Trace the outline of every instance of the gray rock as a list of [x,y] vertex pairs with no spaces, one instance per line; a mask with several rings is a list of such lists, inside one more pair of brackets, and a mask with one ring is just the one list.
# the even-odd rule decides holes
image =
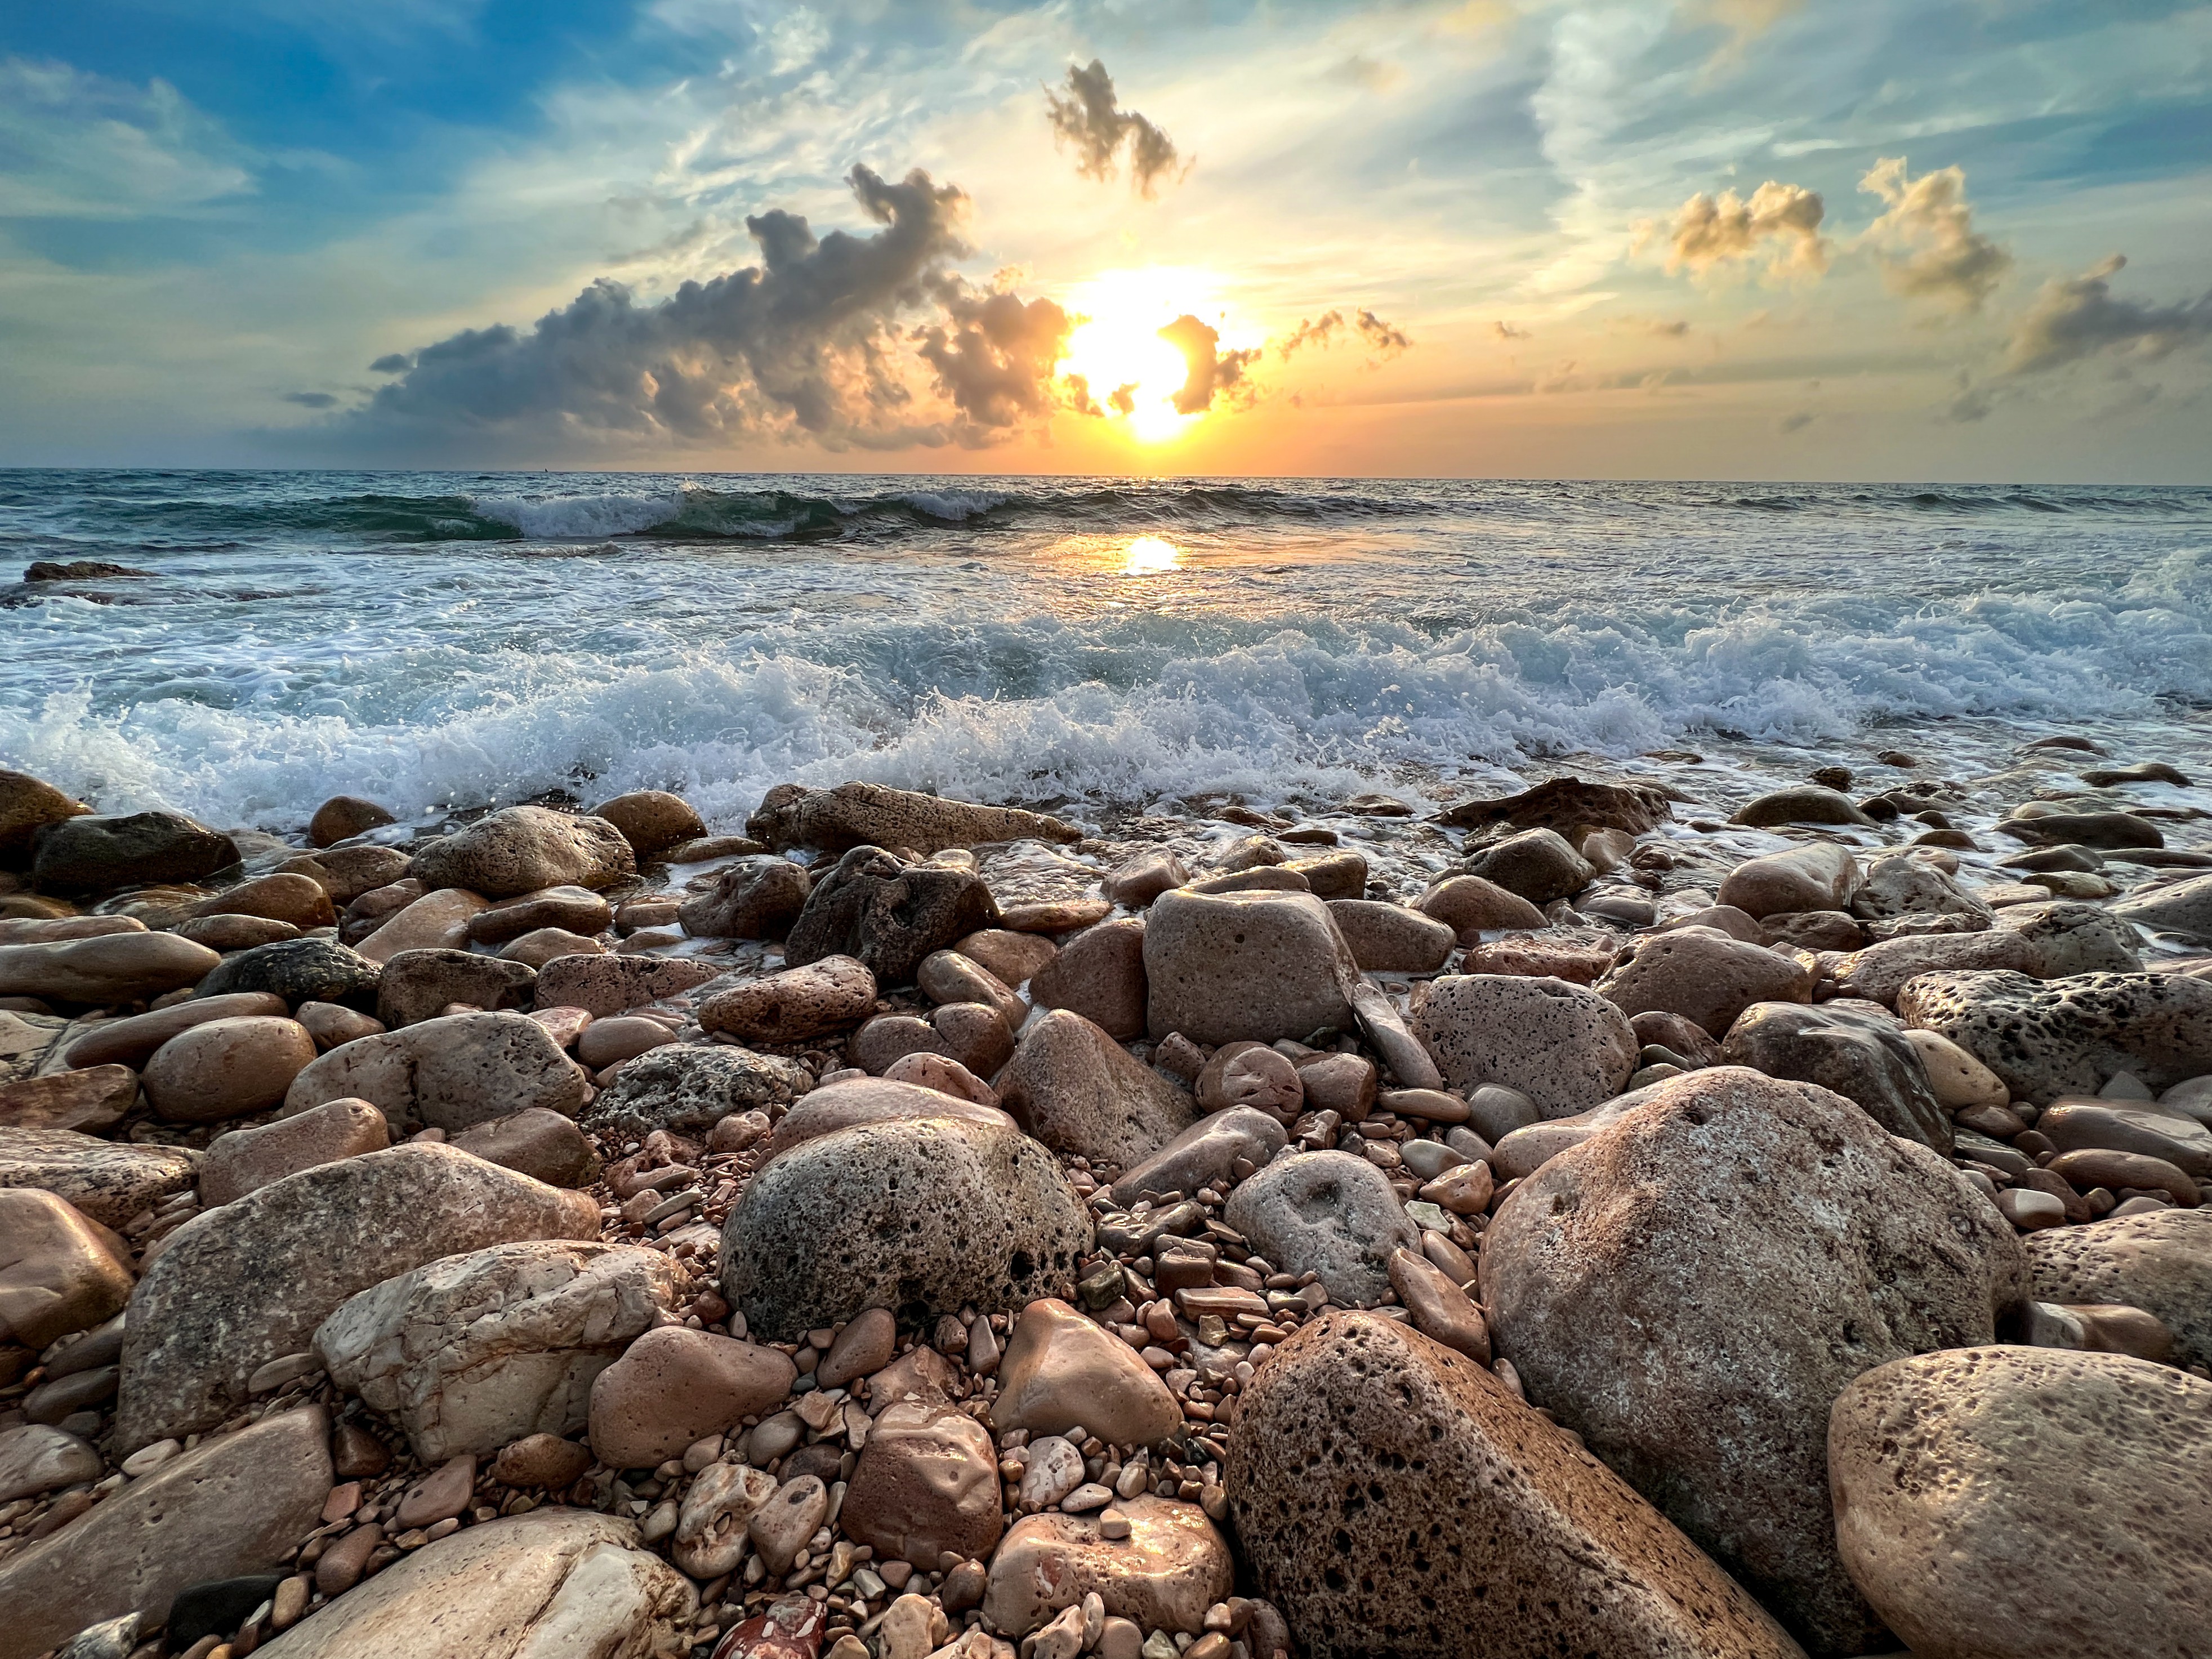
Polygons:
[[2091,974],[2041,981],[2009,971],[1926,974],[1907,983],[1899,994],[1897,1009],[1909,1025],[1937,1032],[1967,1051],[2004,1081],[2014,1097],[2046,1106],[2062,1096],[2095,1094],[2103,1080],[2120,1070],[2132,1073],[2156,1090],[2212,1070],[2212,981],[2160,975]]
[[537,971],[522,963],[477,954],[465,950],[433,948],[400,951],[386,962],[377,986],[376,1018],[392,1030],[437,1017],[452,1003],[465,1003],[487,1011],[530,1008],[538,978]]
[[1123,1170],[1152,1156],[1190,1127],[1198,1110],[1188,1092],[1133,1058],[1106,1032],[1079,1013],[1058,1008],[1030,1023],[1012,1058],[992,1081],[1001,1104],[1028,1133],[1062,1156],[1088,1158],[1093,1164]]
[[1577,894],[1594,878],[1596,871],[1558,831],[1546,827],[1523,830],[1489,845],[1468,860],[1465,871],[1539,906]]
[[1287,1142],[1287,1131],[1273,1116],[1252,1108],[1235,1107],[1203,1117],[1113,1183],[1114,1201],[1127,1206],[1144,1194],[1178,1192],[1187,1195],[1212,1182],[1227,1178],[1235,1162],[1246,1159],[1256,1168],[1266,1166]]
[[2142,1309],[2163,1321],[2173,1335],[2177,1362],[2212,1366],[2212,1208],[2171,1208],[2046,1230],[2028,1235],[2025,1241],[2033,1296],[2039,1300],[2065,1304],[2119,1304]]
[[50,1425],[30,1423],[0,1431],[0,1504],[67,1486],[99,1480],[104,1471],[103,1461],[98,1450],[82,1437]]
[[179,1227],[142,1279],[128,1309],[116,1434],[127,1449],[214,1426],[248,1397],[248,1380],[267,1360],[307,1350],[314,1330],[344,1299],[438,1257],[522,1239],[598,1237],[599,1208],[587,1194],[557,1190],[443,1145],[415,1144],[314,1167],[268,1185]]
[[132,1613],[89,1626],[57,1650],[53,1659],[126,1659],[139,1646],[139,1634],[144,1621],[140,1614]]
[[0,1127],[0,1188],[30,1187],[52,1192],[93,1221],[119,1229],[142,1212],[197,1185],[200,1155],[187,1149],[118,1143],[70,1131]]
[[2033,973],[2040,965],[2041,955],[2035,944],[2021,933],[2000,926],[1984,932],[1902,936],[1881,941],[1832,960],[1828,969],[1843,994],[1893,1006],[1906,982],[1927,972],[2001,970]]
[[1730,817],[1730,823],[1750,827],[1768,828],[1794,823],[1872,825],[1874,820],[1839,792],[1815,784],[1793,786],[1758,796]]
[[1156,898],[1147,917],[1144,951],[1150,1033],[1155,1041],[1178,1031],[1194,1042],[1217,1044],[1234,1040],[1301,1040],[1322,1029],[1350,1030],[1356,1021],[1349,994],[1359,980],[1358,966],[1323,902],[1308,893],[1255,891],[1206,895],[1179,888]]
[[2071,901],[2053,901],[2005,907],[1996,913],[1995,928],[2020,935],[2034,948],[2038,960],[2023,970],[2044,979],[2067,977],[2088,972],[2141,972],[2140,940],[2127,921],[2096,904]]
[[1816,1085],[1850,1100],[1892,1134],[1905,1136],[1948,1158],[1954,1144],[1950,1115],[1934,1097],[1921,1057],[1893,1022],[1828,1004],[1814,1007],[1764,1001],[1747,1008],[1729,1030],[1722,1049],[1723,1064],[1747,1066],[1773,1078]]
[[710,888],[684,901],[678,908],[678,920],[684,931],[692,936],[750,939],[783,938],[803,910],[812,882],[807,869],[783,857],[762,856],[742,859],[715,873]]
[[696,988],[719,976],[716,966],[696,959],[623,953],[598,955],[572,954],[550,959],[538,972],[534,995],[537,1008],[580,1007],[599,1018],[611,1017]]
[[1420,1249],[1419,1231],[1407,1214],[1386,1176],[1367,1160],[1341,1152],[1322,1151],[1277,1159],[1235,1188],[1224,1211],[1226,1222],[1281,1272],[1316,1272],[1338,1306],[1374,1307],[1390,1288],[1388,1260],[1395,1249]]
[[1632,943],[1593,989],[1630,1017],[1656,1012],[1680,1016],[1709,1032],[1725,1032],[1744,1010],[1758,1002],[1808,1002],[1819,976],[1808,962],[1705,928],[1680,928],[1647,935]]
[[1413,1030],[1436,1060],[1448,1088],[1464,1095],[1486,1084],[1504,1084],[1534,1100],[1547,1117],[1585,1112],[1620,1091],[1637,1066],[1639,1048],[1626,1014],[1613,1003],[1589,989],[1556,978],[1476,975],[1443,977],[1416,988],[1413,1006]]
[[620,830],[606,820],[525,805],[497,811],[453,834],[416,844],[411,872],[430,890],[458,887],[490,899],[514,896],[547,888],[574,884],[598,890],[636,871],[635,855]]
[[871,1307],[891,1308],[908,1324],[968,1305],[985,1312],[1016,1310],[1041,1297],[1071,1297],[1077,1261],[1092,1247],[1090,1217],[1051,1153],[1015,1129],[942,1118],[868,1124],[816,1136],[774,1158],[755,1175],[724,1228],[720,1268],[722,1292],[763,1340],[789,1340],[809,1328],[839,1323]]
[[40,890],[56,892],[108,892],[122,887],[198,882],[240,862],[240,851],[230,837],[181,814],[155,810],[128,815],[76,815],[44,825],[33,836],[33,881]]
[[1863,921],[1888,920],[1910,915],[1947,915],[1965,918],[1982,927],[1989,927],[1992,913],[1989,906],[1963,891],[1949,876],[1928,860],[1905,852],[1875,858],[1866,866],[1864,882],[1851,900],[1850,914]]
[[908,848],[927,855],[953,848],[968,848],[1024,838],[1062,844],[1081,840],[1083,831],[1058,819],[1018,809],[981,805],[855,781],[823,791],[786,783],[771,788],[746,824],[746,835],[775,848],[802,847],[839,854],[864,846]]
[[601,1164],[591,1142],[573,1121],[556,1112],[538,1107],[476,1123],[448,1138],[449,1143],[460,1150],[556,1187],[574,1188],[585,1185],[597,1177]]
[[2212,945],[2212,874],[2204,874],[2114,903],[2111,913],[2122,921],[2155,933],[2174,935],[2195,945]]
[[288,1115],[338,1098],[362,1097],[378,1106],[394,1124],[411,1129],[427,1125],[453,1131],[523,1109],[540,1108],[574,1116],[585,1098],[586,1076],[544,1026],[522,1013],[504,1011],[442,1017],[343,1044],[311,1062],[295,1077],[286,1094],[284,1110]]
[[380,965],[331,939],[302,939],[280,941],[229,954],[201,981],[196,995],[204,997],[245,993],[274,993],[293,1006],[309,1000],[334,1003],[366,1012],[374,1006],[382,970]]
[[466,936],[471,943],[502,946],[532,933],[550,928],[586,937],[599,934],[612,924],[612,907],[603,896],[583,887],[565,885],[536,890],[503,902],[468,918]]
[[597,1133],[640,1137],[657,1127],[681,1132],[702,1132],[731,1114],[791,1103],[810,1083],[810,1074],[796,1061],[724,1044],[658,1047],[627,1062],[614,1082],[598,1094],[580,1118],[583,1127]]
[[859,960],[884,984],[911,984],[923,959],[972,932],[997,926],[1000,913],[988,885],[972,871],[955,866],[911,861],[877,846],[860,846],[845,854],[836,866],[817,878],[786,940],[786,961],[796,968],[839,955]]

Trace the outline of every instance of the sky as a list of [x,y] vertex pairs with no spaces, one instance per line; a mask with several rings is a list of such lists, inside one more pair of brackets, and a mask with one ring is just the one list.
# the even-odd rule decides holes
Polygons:
[[2133,0],[1480,0],[1364,5],[1187,0],[769,4],[758,0],[79,0],[0,13],[0,465],[601,467],[749,471],[2212,482],[2212,7]]

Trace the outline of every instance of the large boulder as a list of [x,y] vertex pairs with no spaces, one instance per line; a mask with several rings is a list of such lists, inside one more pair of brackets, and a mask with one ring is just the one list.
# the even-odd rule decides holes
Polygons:
[[1646,935],[1629,945],[1593,988],[1630,1016],[1655,1012],[1680,1015],[1710,1032],[1725,1032],[1745,1009],[1758,1002],[1809,1002],[1818,975],[1808,962],[1703,927],[1688,927]]
[[1051,1153],[1014,1128],[941,1118],[877,1122],[817,1135],[774,1158],[756,1174],[725,1225],[719,1273],[724,1295],[767,1340],[790,1340],[808,1328],[841,1322],[869,1308],[890,1308],[909,1322],[969,1305],[985,1312],[1017,1309],[1040,1297],[1071,1296],[1077,1261],[1092,1247],[1090,1216]]
[[248,1379],[267,1360],[307,1350],[316,1328],[350,1296],[433,1260],[502,1243],[546,1238],[598,1238],[598,1205],[586,1194],[555,1189],[444,1145],[413,1144],[312,1168],[258,1189],[176,1230],[131,1297],[122,1356],[117,1436],[128,1449],[212,1427],[246,1399]]
[[283,1101],[286,1113],[298,1112],[337,1098],[362,1098],[379,1107],[395,1125],[458,1130],[491,1118],[538,1107],[574,1117],[584,1101],[587,1078],[543,1024],[518,1012],[495,1012],[446,1016],[343,1044],[307,1065],[293,1079]]
[[2154,933],[2173,935],[2192,945],[2212,945],[2212,874],[2204,874],[2156,889],[2147,894],[2121,901],[2112,907],[2112,914],[2122,921]]
[[185,1148],[117,1143],[76,1132],[0,1126],[0,1188],[33,1188],[56,1194],[88,1218],[109,1228],[120,1228],[142,1212],[196,1185],[200,1155]]
[[411,872],[428,890],[460,889],[492,899],[514,896],[546,888],[572,884],[598,890],[635,872],[636,857],[619,828],[605,819],[567,814],[526,805],[494,812],[456,833],[417,844]]
[[198,1583],[281,1570],[296,1547],[318,1526],[332,1483],[328,1418],[321,1407],[313,1406],[270,1417],[239,1431],[208,1440],[118,1490],[60,1531],[0,1561],[0,1659],[33,1659],[89,1625],[137,1612],[149,1629],[164,1622],[179,1593]]
[[592,817],[613,824],[629,844],[640,862],[652,860],[676,846],[705,835],[705,826],[696,810],[679,796],[665,790],[649,789],[629,792],[609,799],[592,809]]
[[1995,914],[1995,928],[2020,935],[2034,948],[2039,960],[2024,970],[2045,980],[2094,972],[2141,972],[2140,939],[2128,921],[2097,904],[2061,900],[2004,907]]
[[1332,1312],[1295,1332],[1247,1389],[1230,1440],[1225,1476],[1231,1507],[1260,1592],[1279,1607],[1311,1659],[1357,1659],[1385,1652],[1402,1659],[1455,1659],[1473,1650],[1506,1659],[1602,1654],[1611,1659],[1802,1659],[1799,1648],[1740,1586],[1617,1475],[1470,1359],[1376,1314]]
[[45,781],[26,773],[0,768],[0,867],[16,869],[26,867],[30,860],[34,837],[40,830],[68,818],[89,813],[92,809]]
[[709,888],[684,900],[678,907],[678,921],[684,932],[693,936],[751,939],[784,937],[804,908],[812,881],[807,868],[783,857],[762,856],[742,859],[715,872]]
[[1716,895],[1719,905],[1734,907],[1756,919],[1776,914],[1846,909],[1863,876],[1849,848],[1830,842],[1818,842],[1747,860],[1724,878]]
[[613,1083],[599,1092],[582,1114],[581,1124],[593,1132],[637,1138],[658,1128],[696,1133],[733,1114],[790,1104],[810,1083],[810,1074],[795,1061],[732,1046],[707,1044],[656,1048],[626,1062]]
[[1784,1001],[1753,1004],[1729,1030],[1722,1051],[1723,1064],[1748,1067],[1770,1077],[1816,1085],[1852,1101],[1890,1133],[1907,1137],[1948,1158],[1954,1143],[1951,1117],[1931,1091],[1925,1065],[1906,1036],[1888,1018],[1828,1005],[1808,1007]]
[[2212,981],[2173,975],[2097,973],[2040,981],[2012,971],[1927,974],[1911,981],[1899,993],[1897,1010],[1910,1025],[1936,1031],[1971,1054],[2004,1081],[2014,1096],[2042,1107],[2065,1095],[2094,1094],[2114,1073],[2127,1071],[2156,1091],[2212,1070]]
[[382,965],[331,939],[304,939],[276,942],[228,955],[200,981],[198,997],[250,994],[274,994],[295,1006],[304,1001],[320,1001],[364,1009],[373,1006]]
[[1351,1030],[1356,1022],[1349,995],[1360,973],[1324,902],[1305,892],[1253,891],[1203,894],[1180,888],[1159,896],[1148,913],[1144,945],[1150,1035],[1156,1040],[1178,1031],[1194,1042],[1217,1044],[1234,1040],[1302,1040],[1322,1030]]
[[1058,819],[1018,809],[981,805],[855,781],[823,791],[786,783],[771,788],[745,824],[746,835],[773,848],[804,848],[839,854],[863,846],[908,848],[926,855],[951,848],[1025,839],[1066,844],[1082,839],[1082,831]]
[[1825,1474],[1827,1411],[1846,1382],[1870,1367],[1920,1352],[1994,1341],[1997,1319],[2026,1295],[2026,1260],[2010,1224],[1952,1165],[1923,1146],[1890,1135],[1851,1103],[1823,1089],[1723,1066],[1662,1081],[1609,1126],[1544,1164],[1498,1206],[1480,1255],[1482,1299],[1497,1351],[1517,1368],[1532,1401],[1550,1409],[1816,1650],[1864,1653],[1881,1626],[1837,1558]]
[[92,1222],[61,1198],[34,1188],[0,1188],[0,1340],[41,1349],[60,1338],[104,1322],[125,1306],[135,1282],[128,1255],[111,1231]]
[[2039,1301],[2065,1304],[2118,1304],[2142,1309],[2163,1321],[2172,1334],[2179,1363],[2212,1367],[2212,1208],[2169,1208],[2038,1231],[2026,1239],[2032,1294]]
[[1318,1151],[1277,1159],[1233,1188],[1224,1218],[1279,1270],[1297,1274],[1314,1272],[1338,1305],[1372,1307],[1390,1290],[1388,1261],[1396,1248],[1420,1249],[1420,1235],[1385,1176],[1366,1159],[1338,1151]]
[[2203,1651],[2205,1610],[2212,1606],[2212,1383],[2131,1356],[1992,1346],[1899,1359],[1863,1374],[1841,1393],[1830,1418],[1828,1455],[1838,1548],[1853,1579],[1917,1659],[2042,1659],[2075,1654],[2191,1655]]
[[1110,1035],[1079,1013],[1057,1008],[1029,1024],[1012,1058],[993,1080],[1000,1103],[1026,1131],[1056,1152],[1119,1170],[1140,1163],[1190,1127],[1198,1113],[1188,1092],[1131,1056]]
[[1486,1084],[1500,1084],[1528,1096],[1547,1118],[1589,1111],[1620,1092],[1637,1067],[1639,1049],[1627,1012],[1592,990],[1555,978],[1468,974],[1437,979],[1416,988],[1412,1006],[1413,1030],[1437,1062],[1446,1086],[1463,1096]]
[[108,892],[123,887],[198,882],[240,862],[240,854],[231,838],[180,813],[155,811],[125,815],[73,815],[40,829],[34,838],[33,882],[40,890],[64,892]]
[[426,1467],[463,1454],[487,1454],[531,1434],[570,1435],[586,1426],[593,1380],[677,1303],[685,1285],[680,1270],[665,1253],[634,1247],[559,1240],[512,1243],[442,1258],[382,1281],[343,1302],[314,1332],[313,1349],[335,1383],[400,1426]]
[[988,887],[974,871],[957,865],[912,860],[879,847],[855,847],[815,881],[786,939],[785,959],[795,968],[838,956],[860,961],[884,984],[911,984],[922,960],[971,932],[997,925],[1000,914]]
[[709,995],[698,1006],[697,1018],[703,1030],[729,1034],[750,1042],[799,1042],[844,1029],[862,1020],[874,1008],[878,990],[876,977],[865,964],[849,957],[830,956],[800,967],[747,981]]
[[554,1507],[471,1527],[417,1550],[255,1650],[266,1659],[549,1659],[556,1655],[625,1659],[680,1651],[697,1596],[689,1582],[641,1545],[635,1523],[580,1510]]
[[173,933],[136,932],[57,941],[0,945],[0,995],[25,995],[65,1002],[102,1005],[142,1001],[199,983],[222,960],[216,951]]
[[2020,933],[2001,927],[1980,932],[1900,936],[1878,942],[1829,961],[1829,969],[1842,995],[1893,1006],[1905,983],[1930,972],[2001,970],[2036,974],[2043,959],[2034,943]]

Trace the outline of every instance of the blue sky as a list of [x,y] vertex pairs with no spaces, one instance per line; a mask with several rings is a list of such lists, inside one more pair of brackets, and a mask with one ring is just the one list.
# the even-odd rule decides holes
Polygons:
[[[2212,477],[2212,7],[1953,0],[1644,0],[1644,3],[775,5],[736,0],[526,4],[408,0],[369,6],[90,3],[7,13],[0,59],[0,464],[424,464],[1672,476],[2190,479]],[[1096,58],[1113,82],[1105,125],[1054,126],[1047,90]],[[761,280],[760,216],[780,210],[812,228]],[[1173,160],[1134,187],[1134,111]],[[920,167],[933,196],[870,195],[856,165],[896,191]],[[1124,384],[1154,417],[1113,405]]]

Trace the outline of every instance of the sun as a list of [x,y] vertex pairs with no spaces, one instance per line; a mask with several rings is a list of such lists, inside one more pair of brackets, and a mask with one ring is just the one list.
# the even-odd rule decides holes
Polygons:
[[1077,287],[1067,296],[1067,309],[1081,320],[1070,334],[1058,370],[1064,380],[1081,379],[1090,398],[1143,443],[1154,444],[1176,438],[1204,418],[1203,411],[1187,413],[1176,410],[1174,400],[1190,376],[1191,365],[1182,350],[1161,337],[1160,331],[1184,313],[1212,315],[1218,312],[1212,299],[1217,284],[1209,274],[1177,268],[1107,272]]

